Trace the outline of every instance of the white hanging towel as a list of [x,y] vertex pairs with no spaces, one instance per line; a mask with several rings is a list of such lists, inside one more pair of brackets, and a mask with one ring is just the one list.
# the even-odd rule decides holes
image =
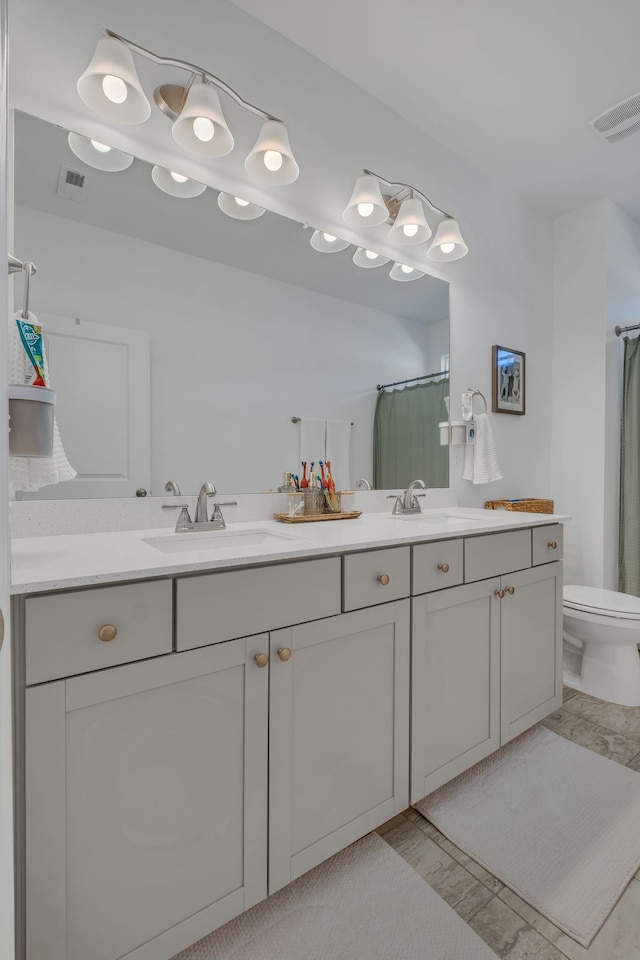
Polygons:
[[[17,490],[34,492],[44,486],[72,479],[77,475],[67,458],[63,447],[56,420],[54,416],[53,454],[51,458],[9,457],[9,489],[11,494]],[[15,320],[23,316],[19,310],[9,320],[8,353],[9,365],[9,383],[22,384],[24,376],[23,357],[24,351]],[[45,373],[45,381],[49,384],[49,371],[46,355],[44,359]],[[28,319],[30,323],[38,323],[37,318],[29,311]]]
[[330,461],[332,476],[338,490],[350,490],[351,483],[350,479],[351,425],[350,421],[340,420],[326,420],[326,459]]
[[475,415],[476,435],[474,444],[466,444],[465,449],[463,479],[468,480],[475,484],[482,484],[496,481],[503,478],[499,467],[492,428],[490,420],[486,413]]
[[299,425],[299,462],[307,461],[307,475],[309,474],[311,461],[315,462],[314,472],[320,473],[318,462],[325,459],[326,429],[326,423],[325,419],[301,418]]

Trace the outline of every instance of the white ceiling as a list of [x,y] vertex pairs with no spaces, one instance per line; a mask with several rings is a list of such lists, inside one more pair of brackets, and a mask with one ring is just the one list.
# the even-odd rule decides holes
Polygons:
[[502,183],[546,215],[557,216],[600,196],[609,196],[640,221],[640,132],[614,145],[599,139],[588,123],[611,106],[640,91],[640,0],[447,0],[394,0],[393,4],[367,0],[233,0],[240,7],[350,79],[437,140]]

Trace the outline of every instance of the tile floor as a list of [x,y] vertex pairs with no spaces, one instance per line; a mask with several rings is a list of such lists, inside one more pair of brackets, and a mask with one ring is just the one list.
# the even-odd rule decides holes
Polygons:
[[[503,960],[640,960],[640,870],[632,880],[589,948],[585,949],[559,930],[458,848],[415,811],[409,809],[384,825],[377,831]],[[566,688],[564,706],[543,721],[544,726],[574,742],[640,772],[640,709],[610,704]]]

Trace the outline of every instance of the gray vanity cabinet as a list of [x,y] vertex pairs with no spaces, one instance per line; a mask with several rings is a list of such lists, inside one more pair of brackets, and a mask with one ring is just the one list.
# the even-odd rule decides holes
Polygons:
[[[436,579],[445,549],[451,550],[451,542],[414,546],[414,593],[421,583],[428,583],[431,591],[412,599],[412,702],[411,803],[416,802],[558,708],[562,701],[562,564],[558,561],[558,524],[532,530],[518,530],[457,541],[464,550],[464,584],[446,589],[436,589],[446,578]],[[424,570],[425,579],[416,582],[415,570]]]
[[267,854],[267,735],[268,671],[255,665],[255,655],[268,652],[268,636],[257,636],[27,688],[25,713],[26,861],[26,960],[152,960],[167,958],[266,896]]
[[274,892],[408,807],[409,749],[409,599],[404,599],[271,633],[270,682],[269,891]]

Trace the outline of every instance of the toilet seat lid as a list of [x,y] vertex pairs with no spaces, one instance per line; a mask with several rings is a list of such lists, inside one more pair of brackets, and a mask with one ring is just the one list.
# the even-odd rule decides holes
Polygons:
[[596,613],[602,616],[616,617],[623,619],[640,619],[640,597],[594,587],[574,585],[565,585],[563,589],[563,602],[567,608]]

